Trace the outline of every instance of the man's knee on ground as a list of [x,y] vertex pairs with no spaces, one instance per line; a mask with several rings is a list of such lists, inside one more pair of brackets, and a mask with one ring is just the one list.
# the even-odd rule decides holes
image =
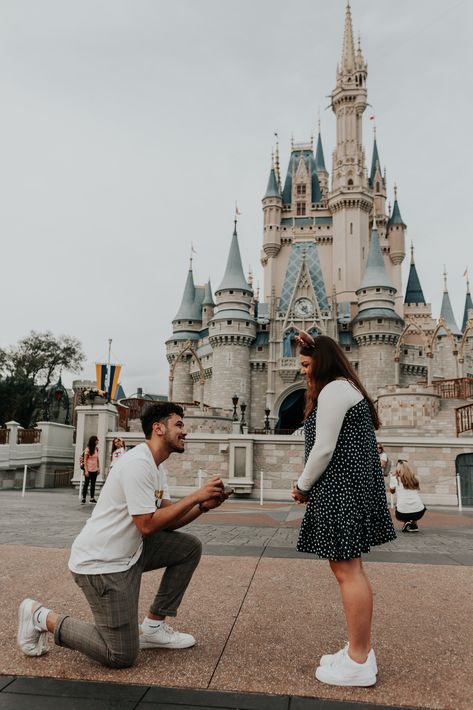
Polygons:
[[108,650],[106,665],[111,668],[125,668],[133,666],[136,662],[139,652],[139,647],[138,645],[119,651],[114,651],[110,649]]

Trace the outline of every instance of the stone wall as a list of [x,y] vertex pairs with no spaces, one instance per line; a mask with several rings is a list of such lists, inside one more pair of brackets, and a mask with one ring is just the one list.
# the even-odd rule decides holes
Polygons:
[[[455,460],[459,454],[472,452],[472,445],[461,439],[438,439],[423,437],[384,437],[379,437],[394,464],[398,457],[408,457],[410,464],[420,479],[422,497],[427,505],[457,505]],[[254,485],[249,497],[258,500],[260,496],[261,470],[264,478],[264,500],[289,501],[292,485],[303,469],[304,455],[304,438],[297,436],[248,435],[239,437],[240,441],[253,440],[253,473]],[[229,439],[235,440],[235,435],[203,434],[194,433],[188,436],[185,453],[172,455],[165,465],[168,472],[172,495],[177,497],[189,494],[198,484],[200,468],[205,476],[220,475],[226,480],[230,477],[229,464]],[[125,435],[127,445],[135,445],[143,440],[141,436],[130,432]],[[113,434],[106,437],[111,441]]]
[[249,346],[234,343],[230,345],[214,345],[212,372],[213,399],[212,406],[225,409],[232,409],[232,395],[237,394],[241,401],[251,402],[250,370],[249,365]]
[[440,397],[433,392],[432,388],[414,384],[406,387],[389,387],[381,389],[378,393],[378,413],[383,427],[391,427],[422,428],[432,420],[440,411]]
[[362,345],[358,347],[358,374],[362,382],[368,391],[373,394],[386,385],[394,384],[395,380],[394,346],[375,341],[368,345]]

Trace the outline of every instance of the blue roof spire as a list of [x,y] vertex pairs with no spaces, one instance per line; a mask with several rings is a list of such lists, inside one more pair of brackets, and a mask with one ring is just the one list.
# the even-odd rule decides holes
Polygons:
[[192,268],[192,256],[185,284],[184,291],[181,303],[177,313],[172,321],[183,320],[193,320],[200,321],[201,319],[199,292],[195,287]]
[[372,157],[371,169],[370,173],[369,182],[370,186],[373,188],[375,176],[378,169],[380,174],[382,177],[381,167],[378,150],[376,136],[376,131],[374,134],[373,152]]
[[320,125],[319,123],[319,128],[316,151],[315,162],[317,171],[326,171],[322,142],[321,138]]
[[473,303],[470,292],[468,273],[468,269],[465,273],[467,278],[466,285],[466,293],[464,311],[462,323],[462,332],[465,332],[466,326],[468,319],[468,311],[473,309]]
[[275,168],[271,167],[270,173],[265,195],[263,199],[271,197],[276,197],[280,198],[281,196],[279,189]]
[[400,225],[406,228],[406,226],[401,216],[397,198],[397,187],[395,184],[394,189],[395,196],[392,213],[388,222],[388,227],[392,225]]
[[410,268],[404,303],[407,304],[426,304],[423,292],[417,272],[414,260],[414,248],[411,243],[411,259]]
[[374,221],[371,233],[371,237],[367,262],[365,272],[360,287],[362,289],[372,287],[384,287],[393,289],[395,288],[386,272],[384,258],[381,251],[377,227]]
[[461,336],[462,334],[457,325],[455,319],[449,296],[447,285],[447,274],[445,266],[444,269],[444,290],[442,300],[440,317],[442,318],[452,334],[457,336]]
[[207,305],[214,306],[215,304],[213,299],[210,278],[209,279],[205,285],[204,297],[203,298],[202,305]]
[[244,274],[238,240],[237,231],[237,221],[235,218],[234,223],[234,229],[225,272],[221,283],[217,291],[232,289],[238,289],[250,292],[251,290]]

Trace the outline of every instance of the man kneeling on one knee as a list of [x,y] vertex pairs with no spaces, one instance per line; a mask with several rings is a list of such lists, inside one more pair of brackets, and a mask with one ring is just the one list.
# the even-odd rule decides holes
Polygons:
[[[226,498],[222,479],[214,478],[194,492],[175,503],[171,502],[163,464],[172,452],[184,452],[186,435],[182,407],[169,401],[150,405],[141,419],[146,441],[124,454],[111,470],[92,515],[72,545],[69,567],[77,584],[85,594],[94,618],[93,625],[64,614],[58,614],[32,599],[24,599],[19,608],[18,644],[25,655],[36,656],[47,653],[47,632],[53,633],[56,644],[77,650],[109,667],[129,667],[135,662],[140,648],[188,648],[196,643],[192,635],[175,631],[164,620],[175,615],[201,556],[201,542],[195,537],[186,533],[174,532],[208,510],[219,506]],[[166,568],[157,593],[142,624],[138,623],[138,601],[142,573],[161,568]]]

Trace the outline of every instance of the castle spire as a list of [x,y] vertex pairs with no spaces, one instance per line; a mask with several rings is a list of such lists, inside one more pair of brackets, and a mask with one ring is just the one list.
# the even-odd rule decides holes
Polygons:
[[464,311],[462,323],[462,332],[464,332],[466,328],[466,324],[469,319],[468,316],[469,311],[473,309],[473,303],[470,292],[469,279],[468,274],[468,270],[465,271],[466,279],[466,293]]
[[395,288],[386,271],[384,259],[381,251],[378,233],[375,220],[374,221],[371,233],[371,237],[367,262],[365,272],[359,289],[364,289],[372,287],[383,287],[393,289]]
[[270,197],[281,197],[279,188],[278,183],[276,172],[273,161],[272,160],[273,165],[271,168],[267,186],[265,194],[263,199]]
[[442,318],[445,323],[454,336],[461,336],[462,334],[457,325],[455,319],[449,296],[447,284],[447,273],[444,265],[444,288],[442,300],[440,318]]
[[192,251],[191,254],[189,268],[184,288],[181,304],[176,315],[172,321],[183,320],[195,320],[200,321],[200,311],[199,307],[196,307],[196,292],[193,275],[192,264]]
[[238,240],[237,231],[237,221],[235,218],[234,223],[234,229],[225,272],[221,283],[218,289],[220,291],[230,289],[239,289],[250,293],[250,288],[244,274]]
[[354,46],[352,22],[350,2],[347,0],[345,12],[345,21],[343,43],[342,54],[340,66],[340,70],[342,74],[352,73],[355,69],[355,50]]
[[400,225],[406,227],[405,223],[403,221],[400,211],[397,196],[397,185],[394,185],[394,196],[395,196],[392,213],[390,217],[388,222],[388,226],[395,225]]
[[382,175],[381,171],[380,162],[377,144],[376,136],[376,132],[374,132],[373,152],[372,157],[371,169],[370,173],[369,182],[370,186],[373,187],[375,179],[376,173],[378,170],[382,180]]
[[410,268],[404,303],[407,304],[426,304],[423,292],[417,272],[414,259],[414,247],[411,243],[411,259]]
[[326,171],[322,142],[321,136],[320,125],[320,119],[319,122],[319,126],[317,144],[316,150],[315,161],[317,171]]

